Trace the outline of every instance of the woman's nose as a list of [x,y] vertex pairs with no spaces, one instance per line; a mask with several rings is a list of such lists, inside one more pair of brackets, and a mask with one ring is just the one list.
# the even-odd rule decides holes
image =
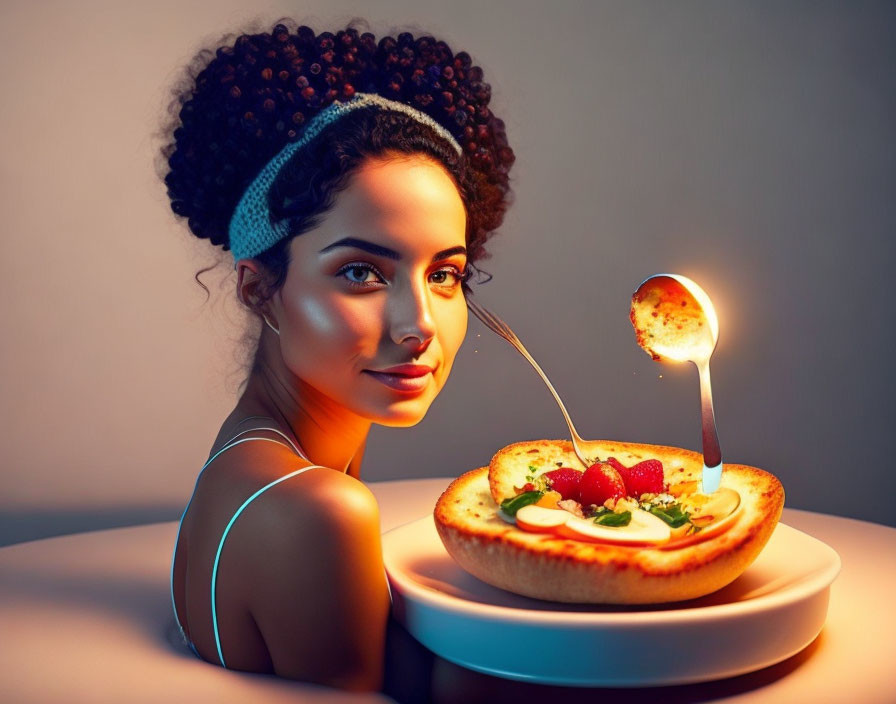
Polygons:
[[426,343],[434,337],[436,330],[431,309],[430,294],[425,286],[409,285],[396,290],[390,303],[390,334],[393,341],[397,344],[401,344],[410,339],[416,339],[417,344]]

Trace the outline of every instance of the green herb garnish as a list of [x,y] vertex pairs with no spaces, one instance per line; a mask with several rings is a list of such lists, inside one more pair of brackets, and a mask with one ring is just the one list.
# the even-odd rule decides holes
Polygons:
[[665,521],[671,528],[677,528],[689,522],[689,513],[682,511],[680,504],[676,503],[665,506],[651,506],[648,511]]
[[631,511],[627,511],[619,513],[607,510],[596,515],[593,520],[595,524],[613,527],[620,527],[627,526],[631,521],[632,516]]
[[527,505],[534,504],[543,497],[544,491],[529,491],[507,499],[501,502],[500,507],[504,513],[514,517],[519,509]]

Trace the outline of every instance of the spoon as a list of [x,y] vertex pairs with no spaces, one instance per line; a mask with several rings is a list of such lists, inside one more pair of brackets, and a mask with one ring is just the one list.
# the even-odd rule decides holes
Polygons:
[[586,469],[597,462],[600,442],[583,440],[577,432],[571,419],[561,399],[546,375],[513,331],[499,318],[479,304],[473,299],[473,295],[468,293],[466,297],[467,306],[486,326],[512,344],[530,363],[538,373],[551,392],[563,415],[569,429],[575,454]]
[[710,298],[702,288],[689,278],[673,274],[656,274],[645,280],[633,295],[630,315],[639,345],[656,361],[692,362],[698,370],[701,402],[702,436],[704,463],[702,479],[702,493],[714,493],[719,487],[722,469],[722,461],[713,407],[709,362],[718,340],[718,320]]

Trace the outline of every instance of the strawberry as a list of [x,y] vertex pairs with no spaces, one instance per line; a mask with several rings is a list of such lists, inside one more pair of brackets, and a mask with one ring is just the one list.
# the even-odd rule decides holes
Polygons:
[[582,476],[579,488],[579,500],[583,508],[593,504],[600,506],[609,498],[617,499],[625,496],[625,485],[618,471],[611,464],[598,462],[587,469]]
[[572,468],[563,467],[546,472],[542,475],[546,478],[549,488],[557,492],[561,495],[563,500],[569,499],[573,499],[577,500],[579,496],[579,487],[583,476],[583,472]]
[[614,457],[610,457],[605,461],[609,464],[620,473],[620,475],[624,477],[626,472],[628,468],[626,467]]
[[624,482],[627,495],[636,498],[645,493],[662,493],[664,489],[664,475],[662,463],[656,459],[647,459],[619,472]]

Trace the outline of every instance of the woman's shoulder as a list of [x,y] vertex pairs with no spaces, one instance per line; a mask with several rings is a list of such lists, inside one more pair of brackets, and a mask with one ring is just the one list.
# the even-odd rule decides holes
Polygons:
[[319,527],[324,523],[333,527],[358,520],[367,521],[374,517],[378,520],[376,501],[371,491],[360,481],[340,471],[315,464],[301,456],[273,431],[256,429],[238,439],[254,440],[233,445],[214,460],[215,471],[206,478],[206,492],[222,503],[233,504],[241,497],[261,506],[254,511],[247,505],[240,520],[245,529],[268,530],[280,535],[284,530],[295,537],[297,529],[312,522]]
[[198,523],[218,527],[212,537],[220,538],[221,529],[232,523],[226,538],[229,556],[249,568],[245,572],[257,578],[251,591],[257,596],[259,592],[258,581],[283,583],[282,564],[316,564],[318,573],[330,572],[330,578],[343,574],[343,567],[358,559],[357,548],[372,549],[379,559],[380,522],[377,502],[372,492],[361,481],[335,469],[316,465],[298,455],[288,447],[274,442],[246,442],[223,453],[214,463],[220,463],[197,494],[202,493],[201,510],[194,518]]
[[[217,588],[219,613],[250,613],[251,632],[260,635],[275,672],[281,676],[347,688],[369,687],[378,681],[382,655],[380,631],[388,613],[388,594],[382,566],[378,509],[372,492],[358,480],[334,469],[312,464],[285,445],[274,442],[244,442],[222,453],[210,467],[215,471],[203,489],[205,525],[213,529],[197,532],[201,540],[212,540],[215,548],[225,525],[229,525]],[[238,649],[239,633],[232,628],[223,635],[228,663],[237,669],[253,660]],[[251,436],[277,437],[253,430]]]

